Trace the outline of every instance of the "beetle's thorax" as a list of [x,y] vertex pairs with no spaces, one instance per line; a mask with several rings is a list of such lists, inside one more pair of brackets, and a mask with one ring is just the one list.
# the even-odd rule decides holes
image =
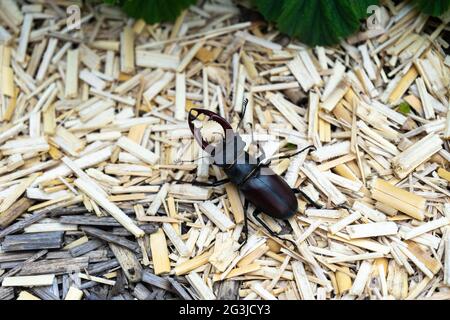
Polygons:
[[212,149],[210,153],[213,157],[215,165],[222,167],[232,183],[239,185],[245,181],[253,172],[257,167],[258,164],[256,159],[250,155],[244,150],[245,146],[245,143],[239,135],[233,132],[227,132],[225,138]]
[[231,182],[239,186],[249,178],[254,172],[258,166],[255,159],[245,151],[239,155],[234,164],[223,168],[224,171],[227,175]]

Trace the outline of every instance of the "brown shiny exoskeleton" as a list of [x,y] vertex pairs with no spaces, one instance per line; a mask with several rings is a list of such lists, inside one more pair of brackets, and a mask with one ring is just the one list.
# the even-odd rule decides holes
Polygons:
[[[191,109],[189,113],[188,121],[190,129],[199,145],[213,158],[214,164],[222,168],[229,178],[213,184],[215,186],[229,182],[235,184],[247,200],[254,205],[256,209],[254,215],[255,217],[262,212],[274,218],[281,219],[287,219],[293,216],[298,210],[298,203],[295,193],[301,193],[308,201],[312,202],[300,189],[293,189],[286,183],[284,179],[275,173],[268,165],[263,163],[260,158],[257,159],[244,150],[245,144],[241,137],[238,133],[234,132],[230,124],[223,118],[217,114],[209,110],[201,109]],[[201,115],[205,115],[211,120],[216,122],[221,126],[225,133],[223,139],[217,145],[213,146],[203,139],[201,135],[200,129],[194,126],[194,120]],[[310,146],[296,153],[299,153],[314,146]],[[256,219],[261,223],[265,226],[261,219]]]

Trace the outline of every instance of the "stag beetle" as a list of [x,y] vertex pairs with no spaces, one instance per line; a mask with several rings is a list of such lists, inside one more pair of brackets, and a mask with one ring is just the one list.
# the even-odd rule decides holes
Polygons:
[[[196,141],[214,160],[214,164],[222,168],[228,178],[209,184],[209,186],[217,186],[230,182],[236,185],[246,199],[255,206],[254,216],[272,235],[276,236],[258,216],[262,212],[274,218],[281,219],[287,219],[293,216],[298,210],[298,204],[295,193],[299,193],[309,202],[318,207],[304,192],[297,188],[293,189],[287,184],[283,178],[278,175],[269,167],[269,163],[265,163],[261,160],[265,157],[264,153],[257,159],[244,150],[245,143],[237,132],[234,132],[230,124],[223,118],[217,114],[209,110],[194,108],[189,111],[188,120],[189,127]],[[218,144],[214,146],[205,141],[202,137],[200,128],[194,127],[194,121],[201,115],[207,116],[211,120],[216,122],[221,126],[225,133],[222,140]],[[288,157],[301,153],[308,149],[314,148],[314,146],[309,146]],[[247,220],[245,215],[245,231],[247,231]],[[247,101],[244,101],[244,113]],[[207,185],[204,183],[197,183],[197,185]]]

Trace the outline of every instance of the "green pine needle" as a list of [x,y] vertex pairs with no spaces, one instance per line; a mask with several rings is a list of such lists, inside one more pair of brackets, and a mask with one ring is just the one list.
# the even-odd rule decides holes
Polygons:
[[411,107],[407,102],[403,102],[398,105],[398,111],[404,114],[407,114],[411,112]]

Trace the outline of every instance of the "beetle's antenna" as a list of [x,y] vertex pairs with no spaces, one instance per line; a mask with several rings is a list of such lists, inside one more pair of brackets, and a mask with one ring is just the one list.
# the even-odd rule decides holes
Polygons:
[[314,145],[310,145],[292,154],[281,156],[276,159],[280,159],[289,158],[295,156],[305,151],[305,150],[312,149],[316,150],[316,147]]
[[241,124],[243,119],[244,119],[245,111],[246,113],[248,103],[248,99],[246,98],[244,98],[242,106],[243,108],[243,110],[240,116],[240,119],[237,126],[237,130],[239,128]]

